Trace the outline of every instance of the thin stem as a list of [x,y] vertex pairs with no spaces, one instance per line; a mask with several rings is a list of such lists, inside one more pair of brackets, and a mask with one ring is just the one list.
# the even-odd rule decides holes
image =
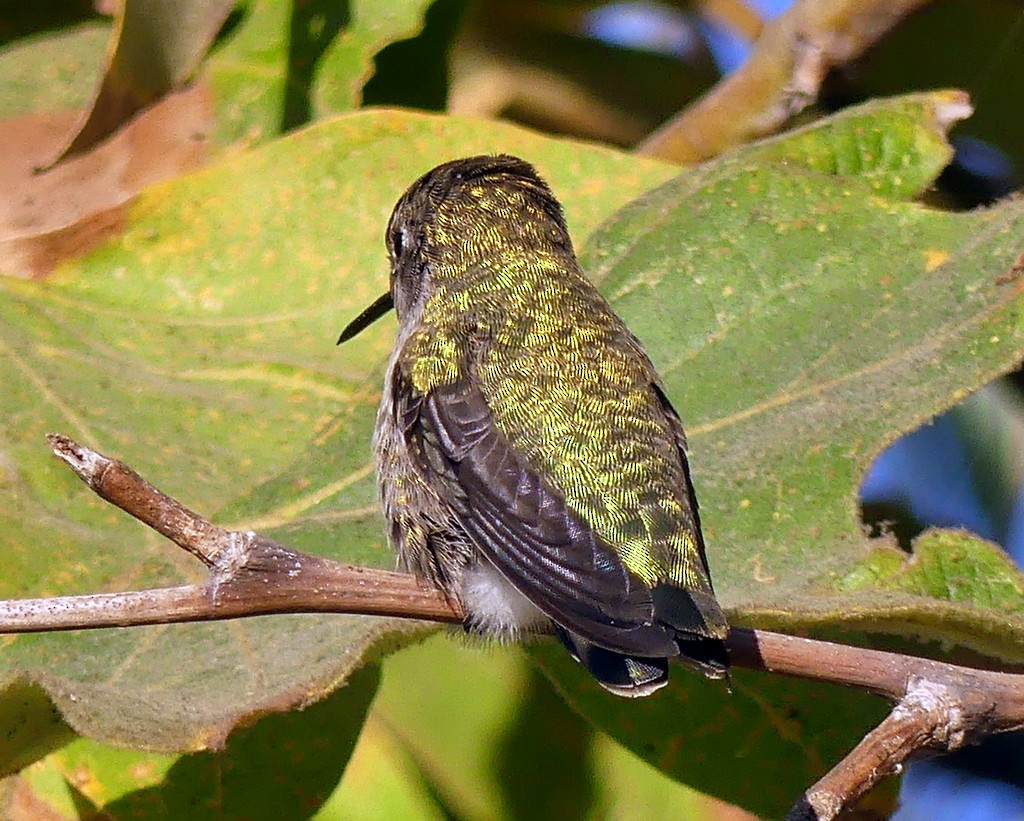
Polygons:
[[701,162],[732,148],[775,132],[794,115],[815,101],[828,70],[855,60],[907,15],[930,0],[801,0],[765,26],[745,63],[647,138],[637,148],[638,153],[688,165]]

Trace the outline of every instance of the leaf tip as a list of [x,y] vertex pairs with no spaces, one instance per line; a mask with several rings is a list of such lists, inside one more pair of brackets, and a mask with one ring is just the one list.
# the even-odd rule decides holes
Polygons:
[[960,90],[946,90],[935,93],[933,112],[937,127],[944,133],[948,132],[956,123],[966,119],[972,115],[974,110],[968,93]]

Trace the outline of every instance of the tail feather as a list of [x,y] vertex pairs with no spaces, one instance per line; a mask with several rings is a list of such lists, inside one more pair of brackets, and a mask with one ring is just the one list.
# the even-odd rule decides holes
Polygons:
[[685,588],[671,584],[661,583],[652,588],[652,596],[656,621],[670,627],[679,635],[698,637],[720,640],[726,638],[729,629],[725,615],[712,592]]
[[698,672],[711,679],[722,679],[728,677],[729,667],[729,660],[725,643],[722,639],[701,637],[677,636],[676,641],[680,651],[679,662],[685,666]]
[[[641,697],[649,695],[667,684],[669,658],[651,658],[628,655],[603,648],[555,624],[556,635],[575,660],[582,664],[604,688],[617,695],[627,697]],[[724,640],[715,638],[678,636],[675,641],[679,649],[679,661],[685,666],[713,679],[727,678],[729,662]]]
[[571,655],[586,668],[602,686],[617,695],[628,697],[640,697],[648,695],[665,685],[668,680],[668,660],[664,658],[645,658],[629,656],[594,645],[581,637],[556,625],[556,634]]

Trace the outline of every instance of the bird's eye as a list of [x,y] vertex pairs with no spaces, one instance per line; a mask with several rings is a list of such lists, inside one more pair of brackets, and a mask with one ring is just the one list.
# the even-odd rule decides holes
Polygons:
[[401,257],[403,249],[403,231],[400,229],[393,233],[392,238],[392,245],[394,257],[397,258]]

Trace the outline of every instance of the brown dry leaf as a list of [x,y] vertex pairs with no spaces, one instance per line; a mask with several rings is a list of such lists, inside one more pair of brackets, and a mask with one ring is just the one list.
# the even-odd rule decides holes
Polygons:
[[143,188],[201,165],[209,132],[213,126],[213,105],[207,87],[201,83],[183,91],[174,93],[140,114],[112,138],[92,150],[41,172],[37,169],[57,152],[78,112],[65,111],[23,115],[0,123],[0,273],[22,278],[39,278],[55,268],[62,260],[77,257],[119,229],[124,205]]

